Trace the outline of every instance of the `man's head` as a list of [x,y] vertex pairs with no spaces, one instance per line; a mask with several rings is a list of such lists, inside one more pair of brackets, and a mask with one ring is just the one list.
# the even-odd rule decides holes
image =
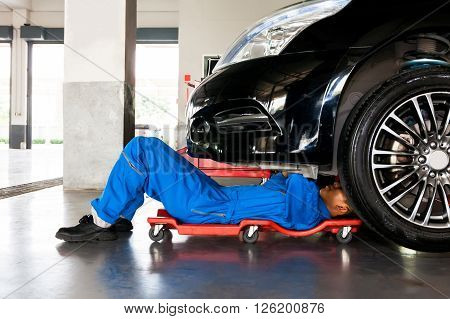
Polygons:
[[343,191],[339,182],[335,182],[334,184],[326,186],[320,189],[320,195],[330,213],[332,217],[342,216],[351,212],[351,207],[349,206],[347,198]]

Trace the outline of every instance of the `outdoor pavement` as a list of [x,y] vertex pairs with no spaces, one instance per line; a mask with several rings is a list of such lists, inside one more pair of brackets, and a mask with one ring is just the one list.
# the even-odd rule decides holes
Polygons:
[[8,149],[8,145],[0,144],[0,188],[2,188],[39,181],[61,177],[63,176],[63,145],[33,145],[33,150],[26,150]]

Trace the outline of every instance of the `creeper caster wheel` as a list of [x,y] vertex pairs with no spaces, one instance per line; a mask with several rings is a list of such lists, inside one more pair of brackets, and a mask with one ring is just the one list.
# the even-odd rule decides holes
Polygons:
[[337,234],[336,233],[336,238],[340,244],[348,244],[352,239],[352,235],[351,228],[350,226],[346,226],[341,228],[340,228]]
[[246,243],[253,244],[258,240],[259,234],[258,230],[258,226],[248,226],[250,227],[246,227],[244,231],[240,233],[240,240],[241,240]]
[[150,239],[156,242],[162,241],[164,237],[166,232],[170,232],[170,230],[168,230],[164,229],[163,225],[155,225],[150,227],[149,235]]

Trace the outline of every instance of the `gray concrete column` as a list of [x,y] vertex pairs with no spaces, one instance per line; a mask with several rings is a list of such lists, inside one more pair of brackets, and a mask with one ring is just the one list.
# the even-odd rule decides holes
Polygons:
[[136,0],[65,0],[65,39],[63,105],[64,127],[64,189],[100,189],[104,187],[110,170],[120,154],[123,147],[134,135],[134,100],[135,68]]
[[28,23],[29,11],[26,9],[14,9],[12,14],[13,34],[11,68],[11,123],[9,137],[9,142],[10,148],[15,149],[26,148],[27,111],[27,74],[28,52],[28,46],[25,40],[20,38],[20,28],[23,24]]

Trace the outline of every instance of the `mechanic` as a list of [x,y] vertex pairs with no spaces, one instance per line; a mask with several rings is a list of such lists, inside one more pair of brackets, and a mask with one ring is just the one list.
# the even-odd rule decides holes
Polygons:
[[164,204],[166,210],[175,218],[184,223],[200,224],[204,223],[237,224],[244,219],[272,220],[287,229],[302,230],[313,228],[324,220],[349,213],[351,210],[346,197],[338,183],[319,189],[315,183],[298,174],[291,174],[287,177],[280,173],[273,175],[264,185],[236,186],[222,186],[193,165],[162,141],[156,138],[135,137],[125,148],[112,170],[102,195],[91,202],[91,214],[80,219],[80,223],[74,227],[60,228],[55,237],[66,241],[113,240],[117,238],[117,231],[130,231],[132,227],[131,221],[136,211],[144,203],[144,193]]

